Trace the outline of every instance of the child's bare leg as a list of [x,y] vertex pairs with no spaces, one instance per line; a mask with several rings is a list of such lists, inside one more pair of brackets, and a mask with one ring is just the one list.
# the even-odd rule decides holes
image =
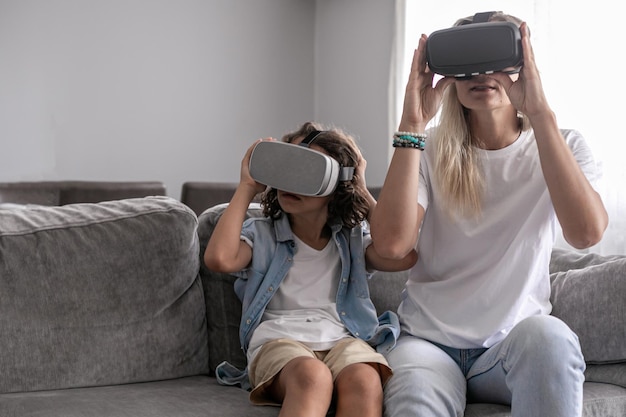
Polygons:
[[341,371],[337,377],[335,382],[337,403],[336,412],[336,417],[381,417],[383,404],[383,390],[379,374],[377,369],[366,363],[355,363],[348,366]]
[[288,362],[268,389],[270,394],[282,404],[279,417],[325,417],[331,402],[333,391],[333,382],[331,373],[328,367],[320,360],[308,357],[298,357]]

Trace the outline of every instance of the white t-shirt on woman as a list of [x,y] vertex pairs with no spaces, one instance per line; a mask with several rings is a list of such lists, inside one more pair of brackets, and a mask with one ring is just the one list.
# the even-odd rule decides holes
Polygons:
[[[524,132],[511,146],[497,150],[478,150],[485,175],[485,194],[481,219],[453,221],[442,206],[437,183],[433,179],[433,156],[427,147],[421,162],[418,203],[426,209],[418,244],[419,258],[412,270],[398,311],[403,331],[450,347],[463,348],[490,347],[505,337],[514,325],[526,317],[538,314],[549,314],[551,310],[550,298],[549,262],[557,228],[557,220],[542,172],[534,135],[532,130]],[[599,178],[599,173],[591,152],[583,137],[576,131],[562,130],[563,135],[585,175],[593,185]]]

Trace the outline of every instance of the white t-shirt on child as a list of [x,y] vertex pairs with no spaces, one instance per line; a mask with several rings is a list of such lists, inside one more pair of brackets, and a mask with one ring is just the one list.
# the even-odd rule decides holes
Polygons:
[[350,335],[338,316],[336,305],[336,298],[341,272],[341,264],[337,245],[331,239],[323,250],[319,251],[307,245],[294,235],[297,249],[291,268],[269,303],[258,326],[253,333],[248,350],[248,363],[251,363],[259,348],[268,341],[283,338],[300,341],[314,350],[328,350],[338,341]]

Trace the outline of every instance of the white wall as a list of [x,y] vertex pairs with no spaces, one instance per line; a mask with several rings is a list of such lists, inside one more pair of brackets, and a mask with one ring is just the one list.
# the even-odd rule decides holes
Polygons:
[[382,185],[385,177],[391,152],[391,138],[394,126],[389,126],[388,118],[389,100],[389,76],[391,69],[392,49],[394,26],[395,1],[365,0],[317,0],[316,31],[315,41],[316,47],[316,117],[322,122],[338,125],[356,136],[367,160],[366,177],[369,185]]
[[265,136],[279,136],[307,120],[336,124],[358,135],[368,160],[368,183],[382,185],[389,146],[386,116],[393,2],[346,0],[113,0],[0,0],[0,181],[75,179],[82,180],[164,180],[170,196],[179,197],[183,181],[238,181],[241,156],[254,139]]
[[178,198],[182,182],[188,180],[237,181],[239,172],[239,162],[245,150],[257,137],[281,134],[313,116],[314,58],[314,2],[278,0],[218,1],[168,0],[0,0],[0,180],[76,179],[117,180],[163,180],[170,195]]

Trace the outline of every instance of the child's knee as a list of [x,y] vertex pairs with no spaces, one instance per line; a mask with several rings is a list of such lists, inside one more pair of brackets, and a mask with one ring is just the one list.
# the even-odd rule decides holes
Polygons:
[[298,387],[303,390],[314,389],[318,389],[322,387],[332,387],[332,375],[329,369],[323,362],[313,358],[302,357],[293,359],[283,368],[282,373],[288,376],[290,385]]
[[335,389],[339,398],[343,397],[352,396],[362,402],[367,403],[372,402],[382,404],[383,393],[383,389],[378,370],[369,364],[365,363],[356,363],[345,367],[335,380]]

